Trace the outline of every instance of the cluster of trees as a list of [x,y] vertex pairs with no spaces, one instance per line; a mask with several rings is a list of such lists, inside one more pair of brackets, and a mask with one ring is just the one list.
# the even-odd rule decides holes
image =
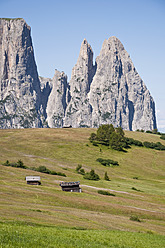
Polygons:
[[[93,180],[97,181],[101,179],[100,178],[98,174],[97,175],[93,169],[92,168],[90,172],[86,172],[84,171],[86,170],[82,169],[82,165],[78,164],[78,166],[76,168],[76,172],[84,176],[83,177],[83,178],[89,180]],[[108,176],[107,172],[105,172],[104,179],[105,180],[110,181],[109,177]]]
[[[141,141],[130,138],[123,136],[125,135],[123,129],[120,127],[114,128],[112,124],[105,124],[107,125],[102,125],[97,129],[97,133],[91,133],[89,139],[93,144],[98,146],[99,144],[108,146],[115,150],[121,151],[125,151],[123,150],[126,149],[130,148],[131,145],[133,145],[141,147],[145,147],[158,150],[165,150],[165,146],[159,142],[155,143],[146,141],[142,143]],[[151,132],[152,131],[147,131],[156,134],[158,134],[157,129],[156,129]],[[165,139],[165,134],[162,134],[160,138]]]
[[127,148],[125,147],[127,146],[125,141],[124,132],[122,128],[121,127],[115,128],[114,128],[112,124],[104,124],[106,125],[102,125],[97,129],[97,133],[91,133],[89,140],[94,144],[101,144],[109,146],[113,149],[120,151],[123,151],[123,148]]
[[56,175],[66,177],[65,173],[58,172],[54,171],[52,171],[45,166],[38,166],[40,167],[35,167],[29,168],[32,170],[47,174]]
[[37,171],[39,172],[48,174],[61,176],[65,177],[67,176],[63,173],[49,170],[49,169],[44,166],[34,167],[29,167],[25,166],[22,160],[17,160],[19,161],[12,163],[14,162],[10,163],[9,160],[8,160],[2,165],[7,166],[9,166],[19,168],[32,170]]
[[28,167],[24,165],[23,161],[21,160],[16,161],[18,162],[14,162],[10,163],[8,159],[3,165],[5,166],[9,166],[19,168],[27,169]]

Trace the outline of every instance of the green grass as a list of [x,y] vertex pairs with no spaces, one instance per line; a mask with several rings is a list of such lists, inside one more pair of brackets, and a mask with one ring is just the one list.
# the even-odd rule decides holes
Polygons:
[[105,248],[103,247],[116,248],[161,248],[165,246],[165,237],[160,235],[153,234],[151,232],[147,234],[117,231],[99,230],[83,230],[80,228],[67,229],[65,228],[57,228],[44,226],[40,226],[15,224],[0,224],[0,248],[10,247],[14,247],[18,248],[23,247],[40,247],[71,248],[81,248],[85,247],[96,248]]
[[[121,237],[118,239],[123,241],[123,247],[145,247],[140,245],[135,241],[140,237],[144,237],[146,247],[155,247],[147,244],[149,237],[152,245],[152,238],[163,240],[160,235],[165,235],[165,151],[158,151],[142,147],[138,147],[134,146],[125,153],[116,151],[103,146],[96,147],[91,144],[88,139],[91,132],[95,132],[97,129],[34,129],[12,130],[0,130],[0,218],[3,226],[8,230],[10,234],[14,224],[9,223],[31,223],[33,227],[22,226],[23,237],[30,234],[30,227],[37,235],[44,230],[64,233],[63,237],[64,243],[69,244],[68,240],[71,234],[78,238],[77,233],[88,236],[88,231],[94,237],[100,237],[101,242],[108,240],[109,237]],[[21,159],[26,167],[32,167],[46,166],[49,170],[65,173],[67,177],[61,177],[57,175],[51,175],[25,169],[2,166],[5,161],[16,162]],[[59,185],[60,181],[80,181],[82,190],[82,193],[73,193],[63,192]],[[160,141],[160,136],[138,132],[126,132],[126,136],[142,141],[147,141],[156,143]],[[76,173],[77,164],[81,164],[83,169],[88,173],[92,168],[100,176],[101,180],[97,181],[83,179],[83,175]],[[31,186],[26,184],[25,177],[31,175],[40,175],[42,184],[40,186]],[[119,162],[119,166],[113,167],[105,167],[96,161],[98,158],[115,160]],[[103,190],[116,195],[114,197],[109,197],[105,195],[98,194],[98,190]],[[142,222],[131,221],[130,216],[137,216]],[[105,181],[104,177],[106,171],[111,181]],[[38,242],[46,242],[43,235],[43,240],[36,235]],[[133,243],[124,244],[127,240],[131,242],[136,242],[137,246],[131,246]],[[113,247],[121,247],[117,240]],[[16,225],[14,230],[21,230],[20,225]],[[96,238],[96,245],[90,247],[97,247],[99,240]],[[71,228],[86,229],[89,231],[77,230]],[[47,240],[51,245],[51,239],[55,239],[55,236]],[[79,247],[88,247],[88,241],[87,243]],[[165,141],[161,139],[161,143],[165,145]],[[147,233],[155,233],[151,236]],[[100,247],[104,247],[102,242]],[[33,238],[28,242],[32,242]],[[19,244],[19,239],[16,239]]]

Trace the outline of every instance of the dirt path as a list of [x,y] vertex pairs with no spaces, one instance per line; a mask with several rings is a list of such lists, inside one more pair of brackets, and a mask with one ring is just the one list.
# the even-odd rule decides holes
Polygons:
[[144,197],[144,196],[139,195],[131,193],[130,193],[123,191],[118,191],[110,189],[102,188],[95,187],[93,186],[85,185],[81,185],[82,187],[86,187],[95,189],[100,190],[107,190],[113,192],[125,194],[131,195],[135,196]]

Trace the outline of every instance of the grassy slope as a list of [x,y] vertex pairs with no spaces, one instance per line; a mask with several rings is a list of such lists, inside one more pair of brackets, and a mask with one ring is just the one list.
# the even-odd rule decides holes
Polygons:
[[[102,229],[132,231],[143,232],[152,232],[161,234],[165,234],[165,183],[164,179],[165,173],[165,152],[143,148],[133,147],[126,153],[119,152],[103,147],[101,153],[99,147],[94,147],[89,143],[88,138],[91,132],[96,130],[88,129],[25,129],[23,130],[0,130],[0,141],[1,145],[0,154],[0,164],[6,161],[15,162],[20,158],[28,167],[44,165],[50,169],[63,172],[67,175],[67,178],[49,175],[22,169],[0,166],[0,219],[4,222],[12,221],[34,223],[45,225],[63,227],[71,227],[93,229]],[[80,180],[82,186],[83,194],[62,192],[59,183],[60,180],[67,181],[73,181]],[[89,172],[92,167],[99,175],[103,179],[97,182],[85,180],[81,175],[75,173],[76,164],[82,164],[84,169]],[[165,142],[156,135],[135,132],[126,132],[126,136],[134,138],[143,141],[162,142],[165,146]],[[101,165],[95,160],[99,157],[112,159],[119,161],[120,167],[108,168]],[[42,186],[28,186],[24,179],[26,175],[41,175],[42,181]],[[118,191],[115,197],[99,195],[97,189],[86,186],[90,186]],[[137,215],[143,222],[137,222],[129,220],[131,215]],[[105,171],[107,171],[111,181],[109,182],[103,180]],[[140,191],[131,190],[133,186]],[[139,177],[138,181],[132,178]]]

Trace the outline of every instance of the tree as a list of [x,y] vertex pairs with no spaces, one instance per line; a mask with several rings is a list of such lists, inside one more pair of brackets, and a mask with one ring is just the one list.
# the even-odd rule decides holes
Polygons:
[[113,132],[110,137],[110,139],[109,144],[112,149],[120,151],[123,151],[123,147],[122,143],[123,139],[120,135],[119,133]]
[[104,124],[106,125],[102,125],[98,128],[97,133],[97,140],[107,142],[105,143],[109,143],[110,136],[115,130],[112,124]]
[[76,168],[76,171],[79,172],[79,171],[82,167],[81,163],[80,165],[79,163]]
[[90,137],[89,138],[90,141],[95,141],[97,139],[97,135],[95,133],[91,133]]
[[100,178],[98,174],[97,175],[93,169],[89,172],[91,173],[87,173],[84,175],[84,179],[93,180],[97,180],[95,181],[100,180]]
[[116,133],[118,133],[123,139],[125,134],[122,128],[121,127],[117,127],[116,129]]
[[104,180],[109,181],[111,180],[109,178],[107,172],[105,172],[104,179]]
[[26,169],[27,168],[24,164],[22,160],[18,160],[17,162],[17,166],[18,168],[22,168]]

